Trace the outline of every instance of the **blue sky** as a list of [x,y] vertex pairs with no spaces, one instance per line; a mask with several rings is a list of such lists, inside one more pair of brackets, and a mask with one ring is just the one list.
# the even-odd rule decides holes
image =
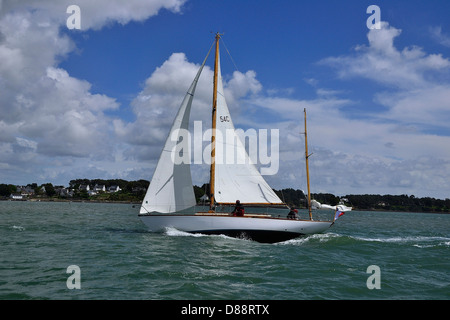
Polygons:
[[[221,1],[203,0],[137,1],[14,1],[2,0],[0,5],[0,106],[3,115],[0,119],[0,183],[25,184],[35,182],[67,185],[74,178],[97,178],[150,179],[165,137],[185,91],[213,41],[213,32],[224,32],[223,40],[237,67],[237,72],[222,43],[221,60],[229,107],[236,126],[243,128],[268,128],[280,130],[280,168],[278,174],[265,177],[274,188],[291,187],[305,189],[302,125],[302,109],[307,107],[310,149],[314,154],[311,158],[311,183],[314,192],[328,192],[340,195],[369,193],[402,194],[450,198],[450,26],[448,1]],[[192,120],[209,121],[211,92],[207,89],[199,90]],[[368,5],[377,4],[381,10],[381,30],[369,30],[366,25]],[[66,7],[77,3],[81,12],[81,30],[68,30]],[[207,169],[194,167],[197,185],[207,181]],[[206,84],[214,60],[210,58],[201,80]]]

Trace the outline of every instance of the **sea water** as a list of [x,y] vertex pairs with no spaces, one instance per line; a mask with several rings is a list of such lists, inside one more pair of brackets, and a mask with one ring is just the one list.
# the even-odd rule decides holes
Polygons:
[[275,244],[263,244],[252,241],[221,236],[193,235],[172,229],[162,234],[149,233],[138,217],[139,205],[126,204],[61,202],[22,202],[0,201],[0,299],[88,299],[223,300],[366,299],[450,299],[450,214],[439,214],[353,211],[345,214],[327,232]]

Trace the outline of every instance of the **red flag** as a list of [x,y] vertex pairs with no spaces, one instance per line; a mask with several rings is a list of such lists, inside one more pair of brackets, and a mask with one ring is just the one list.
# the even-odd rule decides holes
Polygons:
[[336,210],[336,215],[335,213],[334,221],[335,221],[341,216],[345,214],[345,213],[344,211]]

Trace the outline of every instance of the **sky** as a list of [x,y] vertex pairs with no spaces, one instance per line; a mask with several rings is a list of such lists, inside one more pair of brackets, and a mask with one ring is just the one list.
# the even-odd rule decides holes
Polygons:
[[[221,45],[222,72],[228,105],[235,127],[244,129],[279,129],[279,167],[278,172],[264,177],[274,189],[289,188],[306,190],[304,147],[303,108],[307,109],[311,191],[338,194],[405,194],[420,197],[450,198],[450,34],[450,1],[348,0],[344,1],[194,0],[0,0],[0,182],[9,184],[50,183],[67,186],[70,180],[79,178],[100,179],[150,180],[163,145],[182,99],[212,43],[216,32],[223,33]],[[200,79],[191,117],[191,121],[201,121],[205,131],[211,120],[213,58],[210,57]],[[209,180],[208,166],[195,164],[192,168],[194,184],[201,185]],[[66,10],[72,5],[79,7],[80,28],[70,28],[74,12]],[[378,5],[380,21],[376,28],[368,29],[375,20],[374,11],[366,11],[370,5]]]

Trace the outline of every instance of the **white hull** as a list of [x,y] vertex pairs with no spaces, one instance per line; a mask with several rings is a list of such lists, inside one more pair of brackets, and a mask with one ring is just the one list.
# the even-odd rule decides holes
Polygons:
[[294,220],[277,218],[252,216],[236,217],[225,215],[206,214],[196,215],[169,215],[149,214],[147,215],[139,215],[144,224],[148,227],[151,232],[163,232],[168,228],[174,228],[184,232],[208,234],[222,234],[234,237],[246,238],[261,242],[271,243],[289,240],[300,236],[323,232],[331,226],[334,222],[326,221]]

